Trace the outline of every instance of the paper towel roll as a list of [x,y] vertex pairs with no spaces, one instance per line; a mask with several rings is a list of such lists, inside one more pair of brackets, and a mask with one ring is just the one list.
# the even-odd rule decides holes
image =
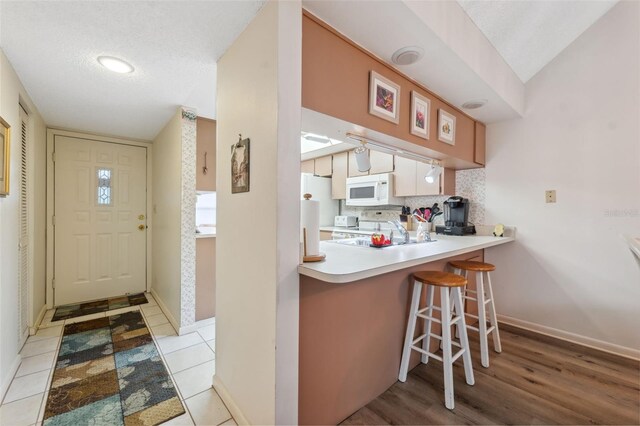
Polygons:
[[319,214],[320,216],[319,202],[314,200],[306,200],[301,200],[301,238],[304,238],[304,229],[306,229],[306,256],[312,256],[319,255],[319,243],[320,239],[319,232]]

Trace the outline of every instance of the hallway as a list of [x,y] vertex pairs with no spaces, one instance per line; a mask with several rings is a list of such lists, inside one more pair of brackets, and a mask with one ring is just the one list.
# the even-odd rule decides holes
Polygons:
[[180,426],[234,424],[236,423],[216,392],[211,386],[211,379],[215,371],[215,324],[209,325],[191,333],[178,336],[151,294],[147,293],[148,303],[141,305],[52,322],[54,310],[48,311],[37,333],[29,338],[21,352],[22,362],[0,407],[0,425],[27,426],[41,423],[53,372],[54,362],[57,358],[64,326],[97,318],[140,310],[163,360],[178,391],[181,400],[187,412],[163,424]]

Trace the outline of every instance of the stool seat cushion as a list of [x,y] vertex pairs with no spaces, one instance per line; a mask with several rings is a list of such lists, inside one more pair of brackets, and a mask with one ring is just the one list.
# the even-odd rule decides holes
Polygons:
[[449,264],[454,268],[470,271],[486,272],[493,271],[497,268],[492,264],[483,262],[475,261],[450,261]]
[[461,287],[467,284],[467,280],[463,276],[456,274],[439,271],[420,271],[413,274],[415,280],[425,284],[443,287]]

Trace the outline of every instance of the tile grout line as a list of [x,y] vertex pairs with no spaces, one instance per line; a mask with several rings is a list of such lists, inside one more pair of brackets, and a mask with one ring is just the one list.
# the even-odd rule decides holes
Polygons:
[[50,388],[52,384],[52,379],[56,369],[57,362],[58,356],[61,346],[64,335],[64,325],[60,336],[53,362],[47,382],[43,395],[43,400],[40,405],[36,422],[36,424],[40,422],[40,416],[42,413],[42,422],[44,422],[44,412],[46,408]]

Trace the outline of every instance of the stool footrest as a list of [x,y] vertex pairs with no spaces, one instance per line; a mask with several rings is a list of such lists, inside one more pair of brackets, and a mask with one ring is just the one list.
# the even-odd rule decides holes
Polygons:
[[429,310],[430,309],[436,310],[441,312],[441,308],[436,306],[427,306],[423,308],[418,310],[417,313],[423,313]]
[[415,346],[411,346],[411,349],[415,350],[429,357],[433,358],[442,362],[443,361],[442,357],[438,356],[433,353],[426,351],[419,347]]
[[416,316],[421,318],[434,321],[434,322],[441,323],[441,320],[437,318],[426,315],[420,313],[416,313]]
[[477,298],[468,296],[463,296],[463,299],[468,300],[478,301],[477,300]]
[[464,350],[466,349],[462,348],[452,356],[451,362],[452,364],[466,351]]

